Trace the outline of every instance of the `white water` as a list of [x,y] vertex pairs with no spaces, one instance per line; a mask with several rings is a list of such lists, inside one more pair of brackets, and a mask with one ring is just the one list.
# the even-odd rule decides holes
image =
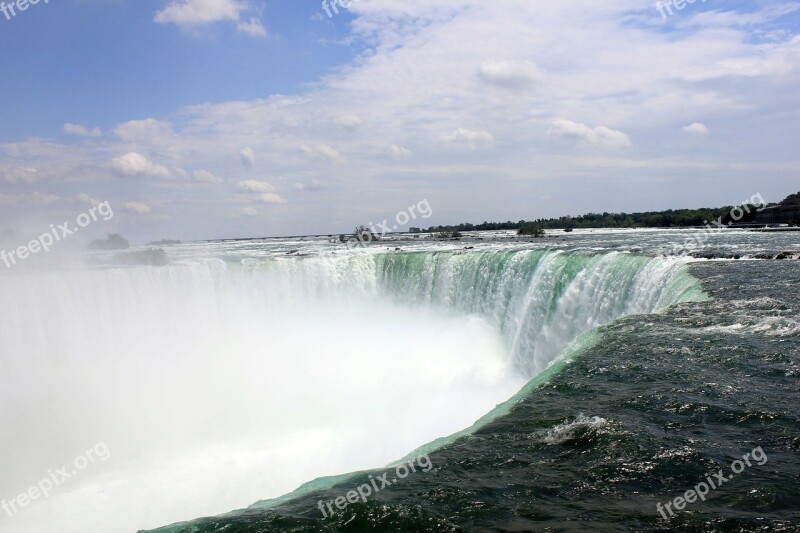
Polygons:
[[[462,429],[516,392],[578,333],[625,312],[650,312],[663,303],[676,273],[675,264],[654,268],[655,262],[627,263],[626,278],[605,259],[580,266],[577,275],[557,275],[570,264],[550,258],[517,270],[504,265],[500,284],[480,283],[498,275],[481,263],[467,267],[459,256],[440,258],[449,268],[429,270],[429,258],[399,275],[370,255],[345,258],[252,262],[250,268],[227,268],[220,260],[194,261],[163,268],[78,269],[70,271],[0,276],[0,333],[3,367],[0,377],[0,464],[0,498],[12,499],[98,443],[106,445],[111,456],[80,471],[53,491],[10,516],[0,509],[0,532],[108,532],[133,531],[244,507],[260,499],[279,496],[316,477],[381,466],[424,443]],[[483,294],[453,299],[454,295],[485,285]],[[539,303],[553,292],[552,313]]]

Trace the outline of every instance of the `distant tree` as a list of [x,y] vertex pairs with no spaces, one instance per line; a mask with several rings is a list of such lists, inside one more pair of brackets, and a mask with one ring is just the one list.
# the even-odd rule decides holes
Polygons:
[[800,192],[799,192],[789,196],[781,202],[781,205],[791,205],[800,204]]
[[531,222],[524,225],[518,230],[518,235],[523,236],[530,236],[538,238],[544,237],[545,234],[540,225],[536,223]]

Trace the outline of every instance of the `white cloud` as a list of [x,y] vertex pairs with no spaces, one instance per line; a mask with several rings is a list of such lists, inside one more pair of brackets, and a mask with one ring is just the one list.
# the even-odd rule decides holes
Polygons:
[[252,17],[246,21],[242,21],[237,24],[237,30],[242,33],[258,38],[264,38],[268,35],[260,19],[256,17]]
[[252,179],[250,180],[242,181],[236,184],[236,188],[241,191],[247,192],[262,193],[275,192],[275,187],[269,183]]
[[310,183],[307,184],[298,182],[293,185],[293,189],[300,191],[307,191],[314,192],[322,190],[324,186],[322,182],[313,178]]
[[345,129],[353,131],[359,128],[363,123],[362,119],[355,115],[344,115],[336,118],[334,122]]
[[260,200],[264,203],[271,204],[283,204],[287,202],[276,193],[263,193],[259,195]]
[[224,182],[223,179],[216,176],[212,173],[208,171],[204,170],[195,170],[192,175],[195,180],[202,183],[215,184],[219,184]]
[[242,214],[249,217],[257,216],[258,212],[255,208],[251,207],[246,207],[241,210]]
[[265,38],[268,34],[259,16],[242,17],[245,12],[251,11],[249,2],[242,0],[171,0],[169,4],[155,14],[154,20],[161,24],[172,23],[186,29],[194,29],[206,25],[219,22],[234,22],[238,32],[256,38]]
[[19,167],[17,168],[12,168],[4,170],[0,170],[0,176],[2,180],[11,183],[33,183],[38,180],[38,169],[31,167]]
[[336,162],[341,160],[341,156],[339,152],[328,144],[309,145],[304,144],[300,146],[301,152],[311,159],[321,159]]
[[152,118],[148,118],[143,120],[132,120],[118,125],[114,130],[114,134],[122,140],[133,143],[140,143],[145,144],[155,142],[164,143],[168,139],[174,137],[172,126],[169,122],[159,120]]
[[101,201],[92,197],[85,193],[79,193],[76,197],[79,202],[91,205],[96,206],[102,203]]
[[122,156],[112,159],[112,166],[121,173],[126,176],[133,177],[145,176],[154,177],[170,177],[170,171],[164,166],[154,163],[142,155],[136,152],[130,152]]
[[543,82],[546,78],[545,74],[534,64],[528,61],[508,60],[504,61],[486,61],[481,64],[479,71],[479,75],[482,80],[489,84],[512,89],[520,89],[529,87],[535,84]]
[[236,0],[173,0],[156,14],[154,20],[159,23],[173,23],[180,26],[197,26],[220,21],[239,21],[241,13],[247,7],[244,2]]
[[139,215],[151,214],[152,208],[146,204],[138,202],[127,202],[123,204],[123,208],[128,212]]
[[387,150],[388,154],[393,157],[398,158],[408,157],[411,153],[410,150],[396,144],[392,144],[394,145],[389,146]]
[[690,134],[695,135],[701,136],[708,135],[710,132],[709,128],[703,123],[695,122],[681,129],[685,132]]
[[253,168],[255,163],[255,155],[254,150],[250,147],[246,147],[239,151],[241,164],[247,168]]
[[35,191],[35,192],[25,195],[7,195],[0,193],[0,205],[8,205],[12,206],[21,205],[47,206],[58,202],[61,198],[52,194]]
[[76,135],[84,137],[98,137],[102,135],[101,129],[97,127],[90,129],[83,125],[78,124],[66,123],[63,127],[63,132],[69,134]]
[[627,147],[632,145],[629,136],[621,131],[612,129],[605,126],[600,126],[592,128],[584,124],[566,120],[556,120],[547,131],[547,135],[552,138],[562,138],[579,140],[587,142],[591,144],[610,147]]
[[445,140],[450,143],[467,145],[470,149],[474,150],[480,148],[491,146],[494,142],[494,138],[492,134],[487,131],[481,130],[474,130],[463,128],[459,128],[450,134],[445,136]]

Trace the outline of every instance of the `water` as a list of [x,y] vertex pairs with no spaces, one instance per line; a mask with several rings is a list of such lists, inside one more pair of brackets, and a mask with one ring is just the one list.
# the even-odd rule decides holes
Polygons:
[[[375,530],[413,531],[664,528],[654,507],[695,486],[703,471],[761,445],[770,459],[675,519],[670,526],[750,528],[797,525],[797,407],[797,263],[793,261],[708,261],[662,256],[672,243],[696,232],[652,231],[585,231],[527,243],[501,232],[458,241],[396,240],[350,251],[321,239],[186,244],[168,248],[168,267],[91,267],[0,275],[0,295],[7,304],[0,312],[5,369],[2,375],[3,494],[12,497],[96,443],[106,443],[111,457],[92,465],[12,517],[0,517],[0,531],[133,531],[243,508],[263,499],[248,511],[173,527],[168,531]],[[366,474],[346,475],[427,451],[436,466],[324,520],[316,505],[354,488]],[[711,236],[691,251],[720,256],[800,252],[796,234],[729,233]],[[289,498],[273,500],[314,479]]]

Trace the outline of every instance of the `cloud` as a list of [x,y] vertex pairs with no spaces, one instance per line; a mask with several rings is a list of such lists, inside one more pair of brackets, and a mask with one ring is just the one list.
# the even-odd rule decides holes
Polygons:
[[479,71],[479,77],[486,83],[497,86],[510,89],[523,89],[544,81],[546,78],[545,74],[535,65],[529,61],[509,60],[504,61],[484,61],[481,65]]
[[0,175],[3,181],[10,183],[28,183],[26,184],[34,183],[38,178],[38,172],[36,168],[30,167],[23,167],[19,168],[12,168],[5,170],[0,170]]
[[253,149],[250,147],[245,147],[239,152],[241,164],[246,168],[253,168],[255,163],[255,155]]
[[621,131],[612,129],[605,126],[600,126],[592,128],[584,124],[566,120],[556,120],[547,131],[547,135],[552,138],[560,138],[580,140],[592,144],[609,147],[627,147],[632,145],[629,136]]
[[61,198],[52,194],[35,191],[26,195],[7,195],[0,193],[0,205],[8,205],[12,206],[21,205],[47,206],[59,201]]
[[266,30],[262,24],[260,19],[256,17],[252,17],[247,21],[242,21],[237,24],[237,30],[242,33],[244,33],[252,37],[260,38],[264,38],[268,35]]
[[244,2],[236,0],[173,0],[156,14],[154,20],[159,23],[173,23],[179,26],[197,26],[222,21],[239,21],[241,14],[247,7]]
[[224,180],[205,170],[195,170],[192,174],[193,178],[197,181],[202,183],[213,184],[219,184],[224,182]]
[[142,155],[136,152],[130,152],[122,156],[112,159],[112,166],[118,171],[124,175],[130,177],[138,177],[142,176],[155,177],[170,177],[170,171],[164,166],[154,163]]
[[276,193],[263,193],[259,195],[259,199],[264,203],[271,204],[283,204],[287,202]]
[[682,127],[682,131],[693,135],[702,136],[708,135],[710,132],[709,128],[703,123],[695,122],[683,128]]
[[300,151],[308,157],[314,159],[321,159],[336,162],[341,160],[341,156],[339,152],[328,144],[310,145],[304,145],[306,144],[300,146]]
[[251,207],[244,207],[246,208],[242,208],[241,213],[246,216],[250,217],[257,216],[258,212],[255,208]]
[[241,191],[258,193],[271,192],[275,192],[275,187],[269,183],[252,179],[250,180],[242,181],[236,184],[236,188]]
[[336,118],[334,121],[336,124],[348,130],[353,131],[359,128],[363,123],[362,119],[355,115],[344,115]]
[[85,193],[81,193],[76,196],[78,202],[91,205],[93,206],[97,206],[102,203],[101,201],[92,197]]
[[170,123],[152,118],[148,118],[143,120],[131,120],[118,125],[114,129],[114,134],[122,140],[127,142],[144,144],[151,143],[155,141],[162,143],[175,136]]
[[128,212],[139,215],[151,214],[152,208],[146,204],[137,202],[128,202],[123,204],[123,208]]
[[450,143],[467,145],[471,150],[491,146],[494,142],[494,138],[492,134],[487,131],[479,130],[474,130],[463,128],[459,128],[450,134],[445,136],[445,140]]
[[293,185],[294,190],[314,192],[319,191],[323,189],[324,185],[320,180],[312,179],[310,183],[306,184],[298,182]]
[[242,0],[171,0],[169,4],[155,14],[154,20],[159,23],[166,24],[171,23],[185,29],[194,29],[209,24],[221,22],[235,22],[238,33],[243,33],[255,38],[265,38],[268,34],[259,17],[254,15],[244,20],[242,14],[250,10],[249,3]]
[[398,145],[394,144],[389,146],[387,150],[388,154],[393,157],[398,158],[402,158],[410,156],[411,152],[407,149]]
[[97,127],[90,129],[83,125],[78,124],[66,123],[63,127],[63,132],[67,134],[76,135],[84,137],[98,137],[102,135],[101,129]]

